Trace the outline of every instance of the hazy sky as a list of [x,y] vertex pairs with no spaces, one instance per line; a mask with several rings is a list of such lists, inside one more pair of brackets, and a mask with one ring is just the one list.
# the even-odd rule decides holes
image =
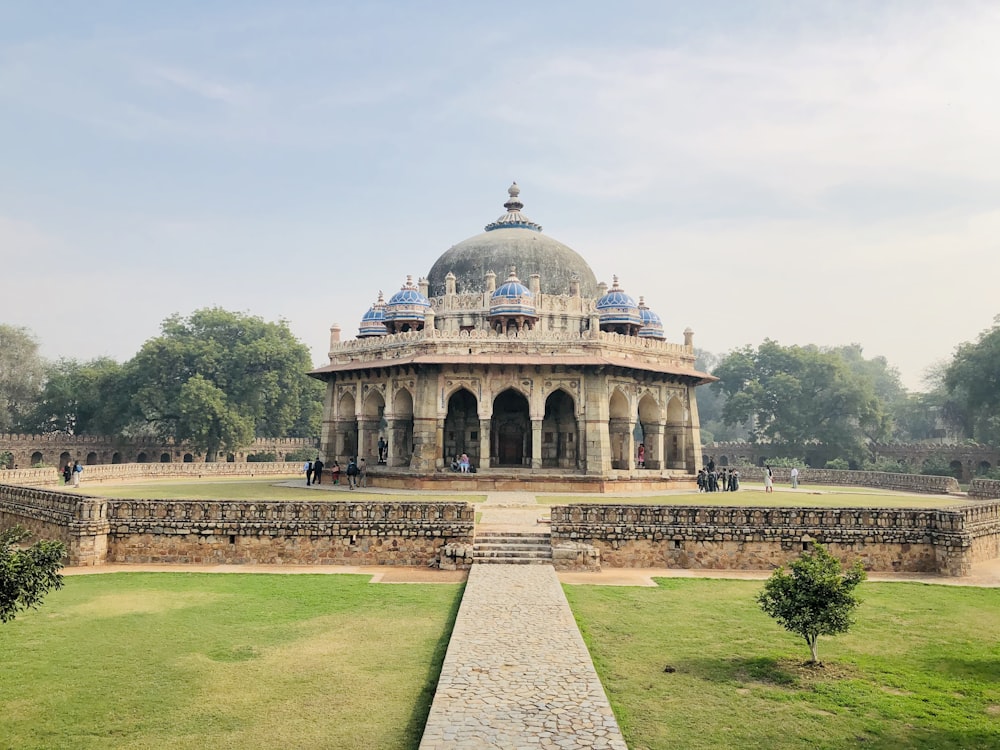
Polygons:
[[862,344],[867,356],[883,355],[917,388],[925,368],[989,326],[1000,308],[1000,4],[994,1],[796,2],[425,2],[23,2],[0,0],[0,322],[29,327],[49,358],[131,357],[166,316],[215,305],[287,322],[323,364],[332,322],[351,336],[379,289],[394,293],[409,275],[425,275],[440,254],[502,214],[507,186],[517,179],[527,215],[587,259],[601,281],[617,273],[624,288],[659,313],[672,342],[691,326],[697,346],[719,354],[769,337],[783,344]]

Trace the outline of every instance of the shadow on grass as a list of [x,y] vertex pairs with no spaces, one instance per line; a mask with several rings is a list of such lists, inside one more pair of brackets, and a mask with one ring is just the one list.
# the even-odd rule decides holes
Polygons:
[[[955,658],[933,658],[925,661],[925,670],[932,673],[941,674],[954,678],[966,680],[973,680],[985,683],[1000,683],[1000,659],[988,659],[974,660]],[[998,737],[996,746],[1000,748],[1000,737]]]
[[419,746],[436,690],[444,660],[464,593],[465,583],[459,589],[453,603],[449,614],[447,626],[436,644],[431,661],[428,666],[427,679],[424,688],[421,692],[406,727],[406,734],[409,750],[416,750]]
[[853,669],[846,665],[833,663],[814,665],[804,661],[790,658],[756,657],[734,657],[730,658],[716,658],[688,659],[672,664],[679,672],[714,683],[739,684],[754,683],[793,690],[808,689],[818,682],[838,680],[853,677]]
[[860,736],[836,745],[824,745],[824,747],[853,748],[867,748],[871,750],[908,750],[915,749],[938,750],[996,750],[1000,745],[1000,732],[977,730],[933,730],[914,727],[903,733],[874,737],[870,735]]

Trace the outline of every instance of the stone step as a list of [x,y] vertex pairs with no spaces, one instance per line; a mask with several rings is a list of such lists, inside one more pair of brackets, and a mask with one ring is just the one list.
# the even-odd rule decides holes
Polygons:
[[518,550],[499,548],[488,550],[474,548],[473,558],[518,557],[542,559],[552,559],[552,549]]
[[500,564],[529,565],[533,564],[540,565],[552,565],[552,558],[533,558],[511,557],[490,557],[488,558],[474,558],[474,564]]
[[475,536],[476,540],[490,541],[499,540],[514,542],[546,543],[550,543],[551,539],[551,534],[545,533],[520,534],[514,533],[492,532],[477,532]]
[[532,551],[542,551],[551,550],[551,544],[511,544],[495,542],[477,542],[473,545],[475,550],[491,550]]

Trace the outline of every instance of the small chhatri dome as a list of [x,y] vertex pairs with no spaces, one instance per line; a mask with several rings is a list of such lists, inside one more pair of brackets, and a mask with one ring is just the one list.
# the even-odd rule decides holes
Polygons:
[[406,282],[399,291],[394,294],[386,305],[384,319],[386,325],[390,332],[396,333],[422,329],[426,314],[430,307],[430,302],[419,290],[413,282],[413,276],[408,274]]
[[523,205],[519,198],[520,189],[515,181],[508,190],[509,199],[504,203],[507,213],[485,227],[485,232],[493,231],[497,229],[520,228],[541,232],[542,226],[533,222],[521,212]]
[[378,299],[363,316],[359,328],[358,338],[362,338],[387,335],[388,331],[385,326],[385,302],[381,289],[378,294]]
[[516,272],[516,268],[512,267],[506,282],[502,285],[491,295],[494,300],[500,298],[515,299],[532,297],[530,290],[519,281]]
[[635,335],[642,325],[639,309],[634,300],[619,286],[618,277],[614,275],[612,288],[596,302],[596,308],[599,312],[600,326],[602,331],[619,333],[629,335]]
[[644,338],[649,338],[657,340],[665,340],[665,336],[661,318],[645,304],[644,298],[640,296],[638,307],[642,326],[638,332],[638,336]]

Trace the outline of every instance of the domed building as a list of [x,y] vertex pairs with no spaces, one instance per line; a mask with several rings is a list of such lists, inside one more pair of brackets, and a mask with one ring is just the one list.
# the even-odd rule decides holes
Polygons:
[[[526,217],[517,184],[510,186],[504,214],[482,232],[449,248],[415,284],[411,275],[387,303],[382,295],[361,317],[356,339],[342,340],[339,325],[331,329],[329,364],[309,374],[327,383],[321,450],[328,459],[344,463],[349,456],[366,456],[373,483],[384,486],[429,487],[456,480],[483,489],[512,487],[523,481],[552,490],[600,491],[623,486],[650,487],[688,486],[702,461],[695,387],[715,379],[696,370],[691,330],[683,331],[683,343],[667,342],[661,317],[628,294],[615,276],[609,289],[577,252],[542,233],[542,227]],[[464,453],[476,470],[475,475],[453,475],[449,466]],[[645,466],[636,466],[638,443],[644,443]]]

